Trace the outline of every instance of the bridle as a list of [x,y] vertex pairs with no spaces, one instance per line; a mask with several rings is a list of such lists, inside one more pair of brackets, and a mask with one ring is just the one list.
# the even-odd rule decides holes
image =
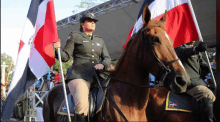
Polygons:
[[[147,53],[149,51],[152,57],[157,61],[160,68],[159,69],[156,77],[156,81],[155,81],[157,85],[158,86],[162,85],[166,77],[171,71],[167,66],[168,66],[173,63],[181,59],[177,58],[165,64],[159,59],[154,50],[152,46],[149,41],[151,40],[147,39],[145,35],[146,35],[144,31],[145,31],[143,26],[141,30],[142,34],[142,38],[143,42],[142,40],[141,53],[141,57],[142,71],[143,74],[143,46],[147,47],[146,48]],[[159,39],[157,38],[156,38],[151,41],[154,41],[155,39]]]
[[[153,58],[157,61],[160,68],[160,70],[158,71],[155,83],[155,85],[149,86],[143,86],[127,82],[124,81],[111,76],[111,75],[108,74],[101,70],[98,70],[98,71],[107,76],[117,81],[123,82],[123,83],[131,85],[138,87],[147,88],[151,88],[155,86],[158,87],[162,85],[164,80],[171,71],[167,66],[168,66],[173,63],[181,59],[178,58],[173,60],[165,64],[159,59],[154,50],[152,46],[149,41],[149,39],[147,39],[145,35],[144,29],[143,26],[141,30],[142,34],[142,41],[141,50],[141,54],[142,76],[144,76],[144,75],[143,66],[143,50],[144,52],[143,45],[144,47],[145,45],[147,53],[149,51]],[[108,85],[107,89],[109,93],[109,95],[119,114],[123,117],[126,122],[128,122],[127,118],[125,116],[118,106],[117,105],[110,90],[110,85]],[[106,99],[108,104],[109,104],[109,102],[107,98],[104,93],[104,91],[102,87],[97,74],[93,66],[93,73],[94,73],[100,88],[103,94],[105,99]],[[105,118],[107,118],[108,114],[107,112]],[[144,80],[144,77],[143,78],[142,80]],[[107,110],[108,112],[108,109]]]

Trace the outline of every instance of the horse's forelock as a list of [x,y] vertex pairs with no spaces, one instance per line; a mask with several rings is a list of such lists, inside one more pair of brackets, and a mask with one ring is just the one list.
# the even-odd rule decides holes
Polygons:
[[165,22],[164,22],[160,20],[152,19],[145,27],[145,29],[155,27],[159,27],[165,30]]

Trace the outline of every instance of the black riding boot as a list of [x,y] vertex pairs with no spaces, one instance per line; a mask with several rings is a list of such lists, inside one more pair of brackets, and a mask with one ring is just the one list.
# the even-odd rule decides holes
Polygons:
[[213,103],[212,99],[208,98],[202,98],[200,101],[201,105],[200,103],[200,108],[201,116],[200,114],[201,120],[201,121],[206,122],[213,122]]
[[75,113],[74,116],[74,122],[86,122],[87,120],[87,116],[84,116],[84,114],[80,115]]

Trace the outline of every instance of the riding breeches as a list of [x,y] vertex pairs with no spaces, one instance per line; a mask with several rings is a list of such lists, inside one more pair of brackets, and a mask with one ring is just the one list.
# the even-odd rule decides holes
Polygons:
[[208,88],[207,87],[202,85],[197,85],[199,86],[196,86],[186,91],[186,93],[190,95],[195,99],[198,101],[205,97],[208,98],[212,99],[213,103],[214,102],[216,98],[212,91]]
[[75,110],[76,115],[77,114],[81,114],[79,115],[84,114],[86,116],[87,116],[89,108],[89,91],[91,83],[86,81],[82,79],[73,79],[75,80],[71,80],[68,84],[68,88],[69,86],[70,91],[73,96],[75,104],[74,106]]

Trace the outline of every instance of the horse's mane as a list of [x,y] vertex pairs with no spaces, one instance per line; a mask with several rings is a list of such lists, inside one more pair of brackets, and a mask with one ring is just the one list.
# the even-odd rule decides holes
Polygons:
[[[136,33],[132,35],[132,36],[128,41],[126,46],[121,57],[119,58],[118,62],[115,67],[115,71],[114,71],[110,74],[113,75],[118,72],[118,71],[120,67],[124,62],[124,61],[126,54],[130,48],[131,45],[133,41],[134,40],[138,41],[141,36],[141,29]],[[145,27],[144,25],[145,30],[146,28],[157,27],[162,27],[160,28],[165,29],[165,26],[163,22],[159,20],[152,19]]]
[[139,31],[138,32],[132,35],[133,36],[129,38],[131,39],[129,39],[125,48],[123,52],[121,57],[119,59],[115,67],[115,70],[110,74],[112,75],[116,74],[118,71],[120,67],[124,62],[125,57],[127,52],[128,52],[129,48],[131,45],[133,41],[134,40],[138,40],[140,34]]
[[133,39],[134,41],[134,37],[135,37],[137,33],[135,33],[131,36],[133,37],[129,37],[131,38],[129,39],[125,48],[124,51],[125,53],[127,51],[132,41]]

